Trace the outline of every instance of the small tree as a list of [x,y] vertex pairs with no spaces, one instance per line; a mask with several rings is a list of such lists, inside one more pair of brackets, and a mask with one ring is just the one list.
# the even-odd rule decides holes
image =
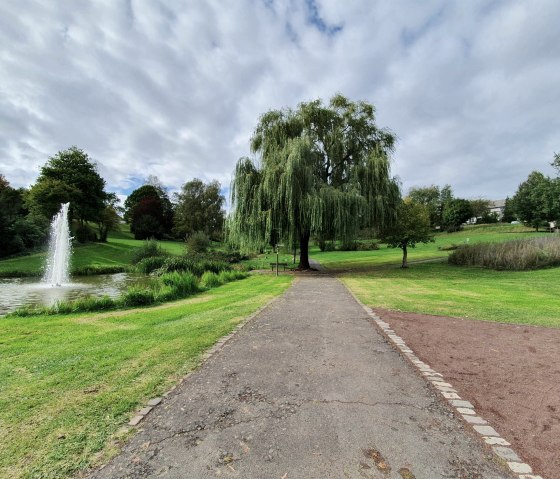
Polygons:
[[513,199],[515,213],[524,224],[534,227],[538,231],[539,227],[544,226],[546,222],[558,219],[556,212],[556,198],[557,182],[537,171],[533,171],[524,182],[520,184],[516,193]]
[[397,219],[395,223],[382,231],[381,238],[388,246],[393,248],[398,247],[402,249],[403,253],[402,268],[408,268],[407,258],[408,254],[408,247],[413,248],[419,243],[424,243],[433,242],[434,238],[431,232],[430,221],[430,209],[425,205],[414,202],[409,198],[405,198],[398,207],[397,212]]
[[446,203],[443,210],[443,227],[449,232],[459,231],[461,229],[461,225],[473,216],[472,212],[471,203],[465,199],[454,198]]

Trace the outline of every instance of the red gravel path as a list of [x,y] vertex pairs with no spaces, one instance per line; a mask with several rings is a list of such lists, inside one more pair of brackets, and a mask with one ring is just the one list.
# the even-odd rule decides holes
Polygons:
[[381,318],[386,321],[417,355],[452,383],[462,397],[473,403],[477,412],[491,424],[533,468],[536,474],[540,474],[546,479],[560,479],[560,329],[504,324],[375,309]]

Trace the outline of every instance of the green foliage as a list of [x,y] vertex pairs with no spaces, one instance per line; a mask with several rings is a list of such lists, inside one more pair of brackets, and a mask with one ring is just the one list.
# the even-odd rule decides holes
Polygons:
[[530,270],[560,265],[560,236],[515,240],[499,243],[481,243],[474,245],[466,245],[459,248],[450,255],[448,260],[450,264],[465,266],[479,266],[499,270]]
[[268,244],[275,244],[281,241],[290,245],[300,243],[300,268],[309,268],[308,255],[308,244],[310,236],[338,239],[345,241],[351,240],[362,226],[381,225],[393,219],[399,195],[398,184],[390,176],[389,155],[394,145],[394,137],[389,131],[376,127],[373,106],[365,102],[352,102],[338,94],[325,107],[320,100],[300,104],[296,110],[280,110],[270,111],[261,116],[251,142],[251,149],[263,159],[258,163],[246,158],[240,159],[236,167],[232,188],[233,209],[228,226],[229,238],[244,249],[259,249]]
[[163,267],[168,259],[168,256],[150,256],[144,258],[136,263],[135,268],[139,273],[149,274],[156,270],[157,270]]
[[429,210],[427,206],[413,201],[409,198],[405,198],[400,204],[397,210],[397,220],[391,225],[383,230],[381,236],[382,240],[390,247],[397,247],[403,249],[403,255],[402,268],[407,268],[407,247],[414,248],[417,243],[426,243],[433,242],[434,238],[431,231]]
[[124,206],[124,217],[126,221],[130,223],[130,231],[135,234],[135,239],[144,239],[154,237],[160,239],[171,231],[173,216],[172,205],[166,192],[160,184],[145,184],[132,192],[125,201]]
[[[105,189],[105,182],[98,173],[96,166],[84,151],[73,146],[66,150],[58,152],[55,156],[51,157],[41,170],[36,186],[44,188],[43,182],[46,181],[52,185],[56,182],[60,182],[59,189],[68,195],[63,202],[70,201],[71,215],[82,222],[87,221],[96,221],[104,207],[104,201],[106,197]],[[35,196],[35,203],[40,200]]]
[[190,272],[197,276],[201,276],[206,271],[210,271],[215,273],[230,270],[231,266],[227,263],[220,261],[205,259],[196,259],[184,257],[169,257],[161,268],[161,272],[184,271]]
[[142,246],[135,249],[131,259],[132,264],[136,264],[146,258],[153,257],[164,257],[168,255],[157,241],[151,240],[146,240]]
[[450,232],[459,231],[464,223],[473,216],[472,211],[471,204],[468,200],[455,198],[447,202],[444,206],[442,219],[443,221],[442,225],[446,231]]
[[145,287],[139,286],[132,286],[122,295],[122,302],[125,306],[129,307],[138,306],[146,306],[155,303],[156,299],[154,291]]
[[517,218],[514,209],[514,205],[512,200],[508,196],[505,200],[505,205],[503,215],[501,219],[502,222],[509,223],[516,220]]
[[189,272],[181,272],[176,271],[163,274],[159,277],[159,282],[164,285],[171,288],[176,298],[183,298],[199,291],[198,282],[198,278],[193,274]]
[[548,221],[555,221],[560,219],[560,178],[552,179],[534,170],[528,177],[526,181],[520,184],[516,193],[512,200],[515,213],[520,220],[525,224],[534,228],[538,231],[539,227],[548,226]]
[[225,214],[223,207],[225,199],[220,193],[221,186],[219,182],[215,181],[205,185],[200,179],[195,179],[186,183],[182,187],[181,192],[174,195],[174,233],[179,237],[188,239],[197,232],[202,232],[211,238],[218,241],[222,239]]
[[92,241],[96,241],[97,237],[94,230],[86,224],[83,224],[78,226],[74,234],[75,239],[80,243],[86,243]]
[[37,181],[30,189],[26,198],[26,204],[30,211],[50,219],[59,211],[63,203],[71,202],[77,198],[80,194],[78,190],[74,185],[68,184],[60,179],[48,177],[40,176]]
[[197,231],[188,238],[186,243],[187,251],[189,255],[195,255],[206,252],[210,245],[210,240],[206,233],[202,231]]
[[201,282],[204,287],[209,288],[214,288],[219,286],[223,283],[219,280],[218,274],[208,271],[207,271],[202,275],[201,280]]
[[441,188],[435,185],[432,185],[427,187],[414,187],[409,190],[409,198],[416,203],[422,204],[428,208],[430,220],[430,225],[433,229],[443,224],[443,212],[445,204],[453,198],[452,190],[450,185],[446,185]]

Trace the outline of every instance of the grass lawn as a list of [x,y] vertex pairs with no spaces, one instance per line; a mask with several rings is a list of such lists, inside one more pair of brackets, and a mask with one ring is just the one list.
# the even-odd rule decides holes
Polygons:
[[[82,270],[87,267],[130,267],[132,255],[135,249],[142,245],[145,241],[133,239],[132,235],[124,230],[110,233],[107,243],[89,243],[84,245],[74,244],[71,265],[72,270]],[[39,276],[42,272],[46,261],[46,251],[8,259],[0,260],[0,276],[12,275],[16,272],[21,272],[22,276],[29,275]],[[160,241],[161,246],[171,254],[180,255],[185,252],[185,243],[178,241]]]
[[[465,228],[462,232],[436,234],[436,243],[422,244],[409,251],[409,269],[401,269],[402,252],[399,248],[389,249],[384,246],[378,251],[334,252],[313,251],[313,257],[329,270],[339,273],[343,282],[366,304],[376,307],[413,312],[504,322],[554,327],[560,327],[560,301],[557,291],[557,279],[560,273],[558,268],[519,272],[509,271],[495,271],[481,268],[452,266],[446,263],[448,252],[438,250],[438,246],[467,243],[492,242],[546,235],[517,225],[484,225]],[[429,262],[414,263],[414,261],[433,260]]]
[[560,327],[560,298],[558,294],[558,279],[560,270],[556,268],[520,272],[500,271],[479,268],[451,266],[444,262],[414,264],[404,271],[398,265],[378,267],[368,272],[344,273],[341,279],[359,298],[365,304],[388,309],[465,318],[553,327]]
[[132,412],[152,398],[161,394],[188,371],[196,367],[201,353],[230,331],[243,319],[291,285],[292,276],[255,275],[245,280],[234,282],[188,299],[151,308],[96,314],[0,319],[0,477],[21,478],[58,478],[67,477],[115,453],[114,441],[118,429],[127,422]]

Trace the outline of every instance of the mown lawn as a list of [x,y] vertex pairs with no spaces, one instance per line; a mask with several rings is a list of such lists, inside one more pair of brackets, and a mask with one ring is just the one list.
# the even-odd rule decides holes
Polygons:
[[377,267],[368,272],[344,273],[341,279],[358,297],[364,304],[388,309],[465,318],[553,327],[560,327],[560,298],[558,294],[558,280],[560,273],[558,268],[519,272],[507,271],[497,271],[479,268],[453,266],[443,262],[415,264],[404,270],[395,265],[391,266]]
[[460,267],[447,264],[448,251],[441,251],[437,247],[458,244],[505,241],[511,239],[549,235],[516,225],[484,225],[465,228],[462,232],[437,234],[435,243],[423,244],[409,250],[409,268],[404,270],[399,267],[402,260],[402,251],[398,248],[390,249],[382,245],[378,251],[334,252],[322,252],[314,250],[313,255],[326,269],[339,274],[343,282],[366,304],[376,307],[413,312],[503,322],[555,327],[560,327],[560,299],[558,295],[557,279],[560,273],[558,268],[519,272],[509,271],[496,271],[474,267]]
[[68,477],[115,452],[112,442],[118,429],[127,422],[132,412],[152,398],[161,394],[183,375],[197,365],[201,353],[230,331],[244,318],[281,293],[291,284],[292,276],[255,275],[247,279],[225,285],[189,299],[156,307],[109,313],[0,319],[0,477],[21,478],[59,478]]

